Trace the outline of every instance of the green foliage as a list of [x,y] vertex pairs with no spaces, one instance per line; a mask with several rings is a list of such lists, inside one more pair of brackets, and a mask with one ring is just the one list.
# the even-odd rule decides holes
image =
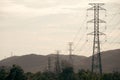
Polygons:
[[114,73],[103,74],[102,79],[105,80],[120,80],[120,73],[118,72],[112,72]]
[[55,78],[56,78],[54,73],[50,72],[46,72],[40,73],[42,72],[38,72],[33,75],[32,80],[55,80]]
[[60,80],[75,80],[75,74],[72,67],[66,67],[66,69],[65,67],[59,77]]
[[42,80],[43,78],[42,74],[40,73],[42,72],[38,72],[34,74],[32,78],[32,80]]
[[33,74],[34,73],[28,72],[24,75],[26,76],[28,80],[32,80]]
[[113,80],[112,77],[113,77],[111,73],[107,74],[103,74],[102,79],[105,80]]
[[9,69],[11,70],[6,69],[8,68],[2,67],[0,69],[0,80],[120,80],[120,72],[106,73],[105,73],[101,76],[99,75],[94,73],[93,75],[90,71],[86,70],[88,71],[82,69],[77,72],[79,73],[74,73],[73,68],[71,67],[65,67],[63,68],[61,73],[57,74],[53,72],[41,72],[33,73],[29,72],[25,73],[24,72],[20,66],[14,65]]
[[16,65],[12,65],[14,66],[10,69],[10,72],[6,79],[7,80],[26,80],[27,79],[25,75],[23,70],[21,69],[22,68]]
[[86,71],[82,69],[80,70],[79,70],[78,74],[79,80],[91,80],[92,76],[91,77],[91,72],[90,71]]
[[5,80],[5,79],[7,75],[7,73],[5,67],[1,67],[0,70],[0,80]]

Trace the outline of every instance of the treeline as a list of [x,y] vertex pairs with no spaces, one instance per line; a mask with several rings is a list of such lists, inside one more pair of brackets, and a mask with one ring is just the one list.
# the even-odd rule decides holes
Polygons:
[[120,73],[118,72],[109,73],[105,73],[101,76],[97,74],[93,74],[88,70],[79,70],[78,73],[74,73],[74,71],[72,67],[67,67],[62,69],[62,71],[58,73],[54,72],[47,71],[34,73],[29,72],[25,73],[21,67],[16,65],[14,65],[10,68],[7,68],[3,66],[3,67],[0,68],[0,80],[120,80]]

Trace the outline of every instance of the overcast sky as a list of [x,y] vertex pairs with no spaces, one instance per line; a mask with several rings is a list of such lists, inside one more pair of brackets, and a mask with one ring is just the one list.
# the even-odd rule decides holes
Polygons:
[[[11,56],[11,52],[14,55],[24,55],[33,53],[45,55],[48,54],[55,53],[55,50],[60,50],[62,55],[63,54],[68,54],[68,42],[74,41],[73,42],[73,47],[75,47],[74,54],[89,56],[92,54],[92,36],[87,36],[86,34],[93,31],[93,27],[91,24],[86,30],[86,21],[92,18],[91,16],[92,14],[91,12],[87,12],[89,13],[88,17],[86,17],[86,13],[87,13],[86,9],[90,7],[92,7],[87,4],[94,2],[101,2],[106,4],[103,7],[108,10],[107,11],[107,17],[104,16],[104,12],[100,13],[102,14],[102,19],[106,20],[107,24],[107,29],[106,31],[104,25],[101,25],[100,30],[105,33],[107,34],[107,42],[105,42],[105,36],[101,37],[101,51],[109,50],[114,49],[120,49],[120,1],[118,0],[0,0],[0,59]],[[88,42],[86,41],[88,38]]]

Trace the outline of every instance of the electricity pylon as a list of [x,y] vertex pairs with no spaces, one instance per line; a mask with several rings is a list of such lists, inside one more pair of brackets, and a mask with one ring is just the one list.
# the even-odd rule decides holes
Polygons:
[[93,10],[94,12],[94,19],[93,19],[89,21],[86,22],[89,23],[93,23],[94,25],[94,31],[88,34],[89,35],[94,35],[93,44],[93,48],[92,63],[92,68],[91,69],[92,73],[97,73],[101,75],[102,75],[102,64],[101,59],[100,44],[100,35],[106,35],[104,33],[100,32],[99,27],[100,27],[100,23],[107,23],[105,21],[99,18],[100,14],[100,10],[105,10],[105,11],[107,10],[102,7],[100,7],[104,5],[104,3],[90,3],[88,4],[92,6],[92,7],[86,10]]
[[51,72],[51,57],[49,55],[48,60],[48,71]]
[[55,70],[56,74],[59,74],[61,72],[60,59],[59,55],[59,51],[56,51],[57,55],[56,53],[55,65]]
[[73,51],[72,47],[73,43],[71,42],[69,42],[69,61],[72,68],[73,66],[73,60],[72,51]]

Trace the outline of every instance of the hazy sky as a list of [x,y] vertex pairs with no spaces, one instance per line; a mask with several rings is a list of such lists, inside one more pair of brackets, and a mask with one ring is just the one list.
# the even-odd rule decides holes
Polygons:
[[[6,57],[9,57],[13,52],[13,55],[24,55],[33,53],[47,55],[45,54],[55,53],[55,50],[61,50],[61,54],[68,54],[68,42],[73,41],[73,47],[75,47],[74,54],[89,56],[92,54],[92,36],[87,36],[86,34],[92,31],[93,27],[91,24],[87,30],[86,27],[86,21],[93,17],[86,17],[86,13],[87,13],[86,9],[90,7],[88,4],[92,2],[101,2],[105,3],[105,6],[102,6],[107,9],[107,18],[105,18],[104,13],[105,12],[100,13],[102,14],[102,19],[106,20],[107,24],[107,30],[105,30],[104,25],[101,25],[101,31],[102,31],[107,34],[107,42],[104,42],[105,37],[103,36],[101,39],[101,51],[107,50],[116,49],[120,48],[120,1],[118,0],[0,0],[0,59],[2,59]],[[91,16],[93,14],[90,12],[91,13],[87,12],[91,15],[88,16]],[[89,38],[88,42],[85,41]],[[79,40],[79,44],[77,46],[77,44]]]

